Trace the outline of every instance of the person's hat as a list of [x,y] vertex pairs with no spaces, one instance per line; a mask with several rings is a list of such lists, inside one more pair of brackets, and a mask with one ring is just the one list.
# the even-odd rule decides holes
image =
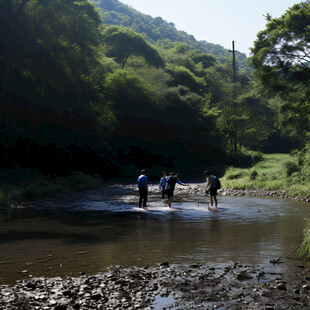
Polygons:
[[141,174],[146,173],[148,171],[146,169],[142,169],[141,172]]

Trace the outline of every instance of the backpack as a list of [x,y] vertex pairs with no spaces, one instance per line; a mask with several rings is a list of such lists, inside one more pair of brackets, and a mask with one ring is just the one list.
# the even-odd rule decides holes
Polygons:
[[174,189],[175,183],[176,185],[176,180],[175,176],[168,176],[166,180],[167,180],[167,182],[171,189]]
[[217,189],[220,189],[221,187],[221,183],[218,177],[217,176],[213,176],[214,181],[215,185],[216,190]]

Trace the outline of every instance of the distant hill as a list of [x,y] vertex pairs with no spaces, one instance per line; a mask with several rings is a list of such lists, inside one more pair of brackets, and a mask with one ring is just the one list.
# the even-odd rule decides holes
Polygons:
[[[190,35],[183,31],[177,30],[174,24],[166,21],[159,17],[154,18],[148,15],[142,13],[117,0],[89,0],[94,3],[95,3],[101,14],[103,22],[108,25],[114,25],[126,27],[142,35],[148,41],[159,46],[167,44],[170,42],[185,42],[202,51],[213,55],[220,61],[224,62],[232,55],[229,51],[220,45],[211,43],[204,41],[197,41],[193,35]],[[238,52],[237,54],[240,68],[249,68],[246,64],[246,54]]]

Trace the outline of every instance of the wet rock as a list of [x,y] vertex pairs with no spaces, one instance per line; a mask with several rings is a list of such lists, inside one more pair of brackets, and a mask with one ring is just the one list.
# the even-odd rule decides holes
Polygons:
[[101,294],[100,293],[96,293],[92,295],[91,298],[92,299],[98,301],[101,299]]
[[67,310],[67,306],[65,305],[56,305],[54,309],[55,310]]
[[253,278],[253,276],[252,276],[248,273],[244,271],[242,271],[237,275],[237,279],[240,281],[248,280]]
[[[285,281],[272,275],[268,272],[260,270],[259,266],[247,265],[243,267],[237,263],[217,268],[202,265],[177,265],[171,264],[167,266],[136,268],[110,268],[109,272],[95,276],[84,276],[63,279],[58,277],[53,279],[37,278],[18,282],[14,288],[0,287],[0,309],[77,309],[151,309],[156,308],[154,303],[160,298],[167,303],[166,309],[173,307],[177,309],[214,309],[219,308],[236,310],[237,309],[272,309],[307,309],[304,305],[309,306],[308,293],[300,286],[301,294],[291,296],[293,291],[277,289],[280,284],[286,285]],[[262,274],[271,280],[257,285],[257,281],[240,281],[235,278],[251,279],[253,274]],[[240,268],[247,268],[240,272]],[[300,276],[301,281],[305,278]]]
[[28,273],[28,270],[24,270],[19,273]]
[[286,290],[286,284],[282,282],[280,282],[277,286],[278,289],[281,290]]
[[164,262],[160,264],[160,266],[165,267],[169,267],[169,262]]
[[278,264],[283,263],[282,259],[279,257],[271,260],[270,259],[270,263],[273,264]]
[[26,287],[31,289],[34,290],[37,286],[37,285],[36,281],[32,280],[34,281],[29,281],[26,283]]

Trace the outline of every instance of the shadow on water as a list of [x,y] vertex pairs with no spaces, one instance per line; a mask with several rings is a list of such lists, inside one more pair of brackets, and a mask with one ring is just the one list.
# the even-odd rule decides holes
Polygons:
[[[309,208],[309,204],[276,199],[219,197],[219,211],[212,212],[208,208],[208,198],[193,196],[177,196],[171,210],[160,200],[158,195],[151,195],[147,210],[137,208],[135,195],[130,187],[109,196],[109,190],[76,194],[71,197],[61,198],[43,202],[32,209],[14,209],[0,213],[0,283],[11,283],[30,274],[48,276],[64,276],[82,271],[89,274],[97,273],[112,265],[135,266],[156,265],[164,261],[175,263],[229,263],[236,260],[245,263],[269,264],[270,258],[283,257],[292,251],[302,239],[302,231]],[[19,273],[26,269],[28,273]]]

